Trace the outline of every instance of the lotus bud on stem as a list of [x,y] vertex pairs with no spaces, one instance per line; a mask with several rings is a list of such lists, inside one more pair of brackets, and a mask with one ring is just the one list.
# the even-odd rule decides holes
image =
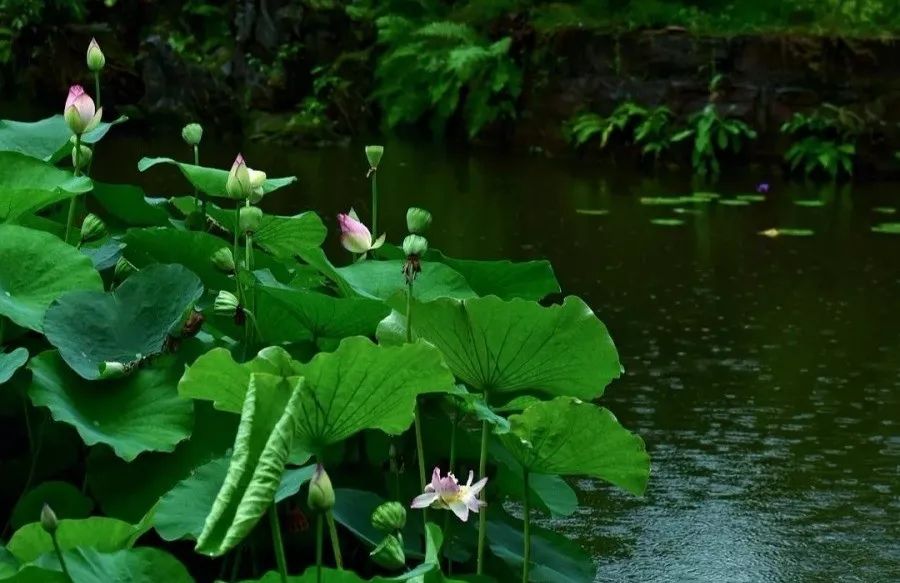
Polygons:
[[218,270],[226,274],[233,275],[235,272],[236,266],[232,250],[226,247],[222,247],[211,255],[211,261]]
[[318,463],[309,485],[307,502],[310,509],[317,514],[317,575],[320,579],[322,562],[321,551],[323,532],[323,516],[327,523],[337,569],[343,569],[343,564],[338,535],[332,512],[335,502],[335,495],[330,478],[321,463]]
[[80,242],[85,243],[98,240],[106,236],[107,230],[104,222],[96,215],[90,212],[84,219],[81,227]]
[[120,257],[117,261],[114,270],[114,280],[118,282],[122,282],[130,275],[138,271],[138,270],[133,264],[123,257]]
[[405,526],[407,515],[405,507],[401,503],[394,501],[382,503],[374,510],[371,517],[371,522],[374,527],[385,532],[402,531]]
[[378,202],[377,175],[377,171],[384,152],[384,147],[380,145],[369,145],[365,147],[365,154],[369,164],[369,169],[366,176],[371,179],[372,205],[372,232],[376,237],[378,233],[377,225],[378,223]]
[[411,234],[422,234],[428,229],[432,221],[432,217],[431,213],[423,209],[415,207],[410,207],[407,212],[406,218],[408,230]]
[[73,581],[66,564],[64,556],[57,537],[58,523],[57,516],[49,505],[45,503],[42,508],[40,519],[41,526],[51,537],[54,549],[59,561],[63,573],[69,581]]
[[79,147],[73,146],[72,151],[72,166],[79,171],[84,172],[90,165],[92,161],[93,152],[91,148],[83,144],[79,144]]
[[106,61],[105,56],[95,38],[91,38],[86,54],[86,61],[88,69],[93,73],[95,84],[95,93],[98,105],[100,104],[100,88],[99,77],[100,73],[105,66]]
[[[202,139],[203,133],[203,129],[201,125],[197,123],[189,123],[182,128],[182,139],[192,148],[193,154],[193,162],[195,166],[199,166],[199,145]],[[194,190],[195,210],[200,212],[204,228],[206,224],[206,200],[195,186]]]

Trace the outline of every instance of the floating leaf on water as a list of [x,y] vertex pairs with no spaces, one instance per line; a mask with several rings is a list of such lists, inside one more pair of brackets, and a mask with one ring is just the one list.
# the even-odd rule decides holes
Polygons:
[[700,214],[701,210],[695,209],[678,207],[673,209],[673,212],[680,214],[686,214],[693,215]]
[[642,197],[640,200],[641,204],[651,206],[676,206],[695,203],[707,203],[719,197],[720,196],[712,193],[697,193],[689,196],[674,196],[652,197]]
[[825,206],[825,202],[821,200],[817,199],[802,199],[793,201],[796,206],[807,207],[821,207]]
[[684,224],[684,220],[676,218],[655,218],[650,220],[651,224],[662,226],[679,226]]
[[882,223],[878,225],[872,227],[872,231],[876,233],[887,234],[900,235],[900,222],[894,222],[892,223]]
[[874,207],[872,211],[883,214],[895,214],[897,210],[895,207],[885,207],[881,206],[883,207]]
[[772,238],[783,236],[800,237],[810,236],[814,234],[814,231],[809,229],[785,228],[771,228],[760,232],[759,233],[760,235]]
[[750,202],[746,200],[737,198],[733,199],[723,199],[719,200],[719,204],[726,206],[749,206]]
[[576,213],[581,215],[594,216],[604,216],[609,214],[609,211],[605,209],[576,209]]
[[736,196],[736,199],[745,201],[750,202],[763,202],[767,199],[764,195],[760,194],[742,194]]

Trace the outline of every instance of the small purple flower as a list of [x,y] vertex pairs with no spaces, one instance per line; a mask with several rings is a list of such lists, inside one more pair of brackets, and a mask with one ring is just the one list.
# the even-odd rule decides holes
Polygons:
[[770,184],[766,182],[762,182],[757,185],[756,189],[757,193],[762,194],[764,194],[769,193],[770,189]]
[[413,509],[431,507],[439,509],[450,509],[461,521],[466,522],[470,511],[477,513],[486,504],[477,498],[487,482],[486,477],[473,484],[474,473],[470,471],[466,485],[460,485],[452,472],[441,478],[440,469],[436,467],[433,472],[431,483],[427,484],[423,493],[415,498],[410,505]]

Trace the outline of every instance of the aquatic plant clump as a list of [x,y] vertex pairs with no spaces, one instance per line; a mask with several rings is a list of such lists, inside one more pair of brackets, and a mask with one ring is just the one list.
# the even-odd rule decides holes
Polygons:
[[[591,308],[577,296],[550,302],[561,289],[549,263],[457,259],[440,252],[440,217],[415,206],[405,214],[407,233],[379,232],[375,172],[390,161],[381,145],[367,147],[358,172],[372,180],[373,210],[367,224],[352,210],[324,222],[313,210],[289,216],[268,214],[258,205],[263,198],[295,182],[295,177],[271,178],[238,153],[230,169],[199,165],[203,127],[193,122],[181,130],[188,158],[144,158],[135,164],[144,173],[161,164],[177,166],[193,194],[163,193],[165,204],[151,205],[138,186],[104,184],[92,179],[92,169],[104,164],[102,147],[87,162],[81,149],[102,139],[101,110],[79,86],[72,87],[59,127],[52,119],[17,125],[0,157],[0,387],[0,411],[25,439],[3,452],[16,460],[5,479],[16,492],[0,514],[0,581],[181,583],[223,581],[265,582],[455,581],[443,573],[473,573],[487,580],[540,580],[532,552],[567,580],[583,580],[594,568],[587,554],[532,521],[554,504],[545,480],[574,498],[566,476],[594,478],[639,496],[650,478],[645,443],[596,402],[622,370],[613,340]],[[94,40],[88,48],[87,63],[98,84],[107,60]],[[351,253],[332,262],[321,247],[331,237]],[[520,518],[507,512],[507,500],[521,504]],[[105,193],[116,194],[114,211]]]

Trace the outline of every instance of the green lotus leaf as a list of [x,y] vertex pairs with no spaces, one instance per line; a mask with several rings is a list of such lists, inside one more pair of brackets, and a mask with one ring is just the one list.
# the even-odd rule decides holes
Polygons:
[[[533,507],[549,513],[554,517],[563,517],[571,515],[577,510],[578,500],[575,492],[561,476],[549,474],[530,473],[528,481],[529,485],[529,498]],[[517,501],[523,500],[525,495],[523,479],[523,467],[497,440],[490,444],[490,457],[497,462],[497,469],[496,474],[492,481],[492,487],[502,495]]]
[[[209,289],[234,289],[234,280],[216,269],[211,260],[212,254],[222,248],[232,248],[231,243],[208,233],[197,231],[184,231],[161,227],[159,228],[129,229],[123,239],[127,246],[124,252],[125,257],[139,268],[158,263],[182,264],[196,274]],[[256,253],[254,260],[256,269],[269,269],[279,279],[288,280],[287,271],[281,263],[264,253]]]
[[[325,240],[327,230],[319,216],[314,212],[304,212],[293,216],[284,216],[264,214],[260,224],[253,236],[254,243],[278,258],[291,259],[297,255],[300,250],[318,248]],[[234,210],[222,208],[210,203],[206,206],[208,215],[224,229],[233,234],[237,223]],[[194,209],[193,199],[188,197],[180,197],[172,201],[182,213],[187,214]]]
[[125,245],[117,240],[110,238],[106,238],[102,243],[92,246],[82,245],[79,250],[91,259],[92,264],[96,270],[101,271],[113,268],[116,264],[121,256]]
[[4,580],[16,574],[19,570],[19,561],[0,543],[0,580]]
[[520,413],[510,417],[511,433],[499,437],[504,446],[527,471],[544,474],[588,476],[605,480],[638,496],[645,490],[650,470],[649,459],[643,440],[623,427],[609,410],[571,398],[560,397],[550,401],[533,404]]
[[146,367],[126,378],[99,383],[88,382],[71,371],[55,351],[47,351],[33,358],[28,365],[32,373],[32,381],[27,393],[34,405],[47,407],[53,419],[73,426],[87,445],[102,443],[109,445],[119,457],[129,462],[142,452],[153,451],[171,452],[179,442],[190,436],[193,423],[193,404],[179,397],[176,388],[179,371],[176,363],[161,363]]
[[93,508],[93,501],[82,493],[80,489],[66,482],[58,481],[49,481],[40,484],[27,492],[19,501],[14,508],[10,521],[13,528],[17,529],[39,519],[44,504],[49,504],[59,519],[74,519],[87,518]]
[[9,225],[0,225],[0,316],[6,316],[18,325],[41,332],[45,312],[51,303],[64,294],[78,290],[103,290],[103,284],[99,274],[93,267],[89,258],[53,235],[19,226]]
[[[335,520],[354,535],[369,546],[374,547],[383,539],[384,533],[372,525],[371,518],[373,511],[386,500],[372,491],[344,488],[335,488],[335,505],[332,511]],[[424,555],[421,541],[423,537],[423,528],[422,521],[408,518],[402,532],[405,551],[409,558],[421,559]]]
[[439,352],[426,343],[420,342],[393,347],[378,345],[363,337],[352,337],[343,340],[334,353],[319,353],[308,363],[300,366],[307,390],[301,391],[297,403],[298,407],[295,446],[306,451],[317,453],[329,444],[336,443],[364,429],[377,429],[397,436],[411,425],[417,394],[452,391],[454,387],[453,376],[444,364]]
[[[196,469],[191,475],[180,482],[160,499],[154,513],[154,526],[163,540],[172,541],[188,537],[196,539],[202,532],[205,522],[228,472],[231,456],[226,456],[214,460]],[[315,465],[310,465],[285,471],[273,500],[277,503],[296,494],[314,473]]]
[[[413,331],[415,337],[426,340],[441,350],[448,365],[457,377],[475,390],[492,394],[525,391],[535,391],[552,395],[569,395],[589,400],[599,397],[609,382],[619,376],[622,370],[615,346],[605,326],[585,303],[577,297],[567,297],[562,305],[542,306],[534,302],[517,299],[504,301],[494,296],[456,301],[445,299],[427,303],[415,302],[413,308]],[[383,342],[397,342],[398,326],[379,326],[378,337]]]
[[[104,517],[92,517],[81,519],[60,519],[56,535],[59,546],[63,551],[80,547],[91,547],[100,552],[112,552],[130,547],[142,532],[141,527],[117,519]],[[38,559],[42,554],[54,552],[53,542],[50,536],[43,528],[40,522],[35,521],[20,528],[12,535],[6,548],[20,563],[29,563]]]
[[303,379],[299,377],[285,378],[277,375],[262,373],[252,373],[243,408],[240,422],[228,471],[197,539],[196,551],[212,556],[220,556],[233,548],[247,536],[272,503],[281,482],[283,471],[290,454],[297,418],[299,395],[305,391]]
[[22,367],[27,362],[29,355],[28,350],[22,346],[7,353],[0,352],[0,385],[10,380],[18,369]]
[[[403,261],[397,260],[379,261],[367,259],[342,268],[337,268],[337,272],[357,294],[364,297],[385,300],[406,290],[406,283],[402,272]],[[426,302],[439,298],[452,298],[457,299],[474,298],[476,294],[463,277],[449,266],[434,262],[425,262],[415,284],[414,296],[418,301]]]
[[[561,535],[532,524],[531,528],[530,581],[544,583],[582,583],[595,580],[596,568],[590,556],[576,544]],[[499,580],[513,580],[521,570],[523,559],[524,540],[522,532],[522,523],[498,512],[492,512],[487,522],[487,538],[491,552],[505,562],[510,568],[512,572]]]
[[883,234],[900,235],[900,222],[886,223],[881,223],[871,228],[872,232]]
[[182,441],[172,453],[146,452],[130,463],[124,461],[108,448],[93,448],[88,456],[87,471],[87,480],[90,491],[105,514],[131,522],[140,521],[160,499],[180,481],[188,477],[194,469],[211,460],[219,458],[233,445],[238,419],[236,415],[215,411],[209,403],[195,402],[195,425],[189,439]]
[[151,204],[142,189],[136,186],[125,184],[111,184],[94,181],[92,197],[105,209],[104,219],[108,222],[116,222],[126,226],[165,226],[169,224],[169,217],[164,208],[159,205]]
[[[226,191],[226,184],[229,172],[225,170],[200,166],[184,163],[166,157],[151,158],[145,157],[138,162],[138,171],[143,172],[159,164],[167,164],[176,166],[190,183],[200,191],[210,196],[229,198]],[[281,178],[269,178],[263,183],[262,190],[266,194],[295,182],[297,178],[292,176]]]
[[110,553],[100,552],[93,548],[80,548],[65,552],[66,565],[75,583],[104,583],[117,582],[140,583],[195,583],[193,579],[184,565],[171,555],[160,549],[148,547],[125,549]]
[[61,571],[43,568],[35,565],[26,565],[21,567],[18,571],[4,571],[0,567],[0,580],[4,583],[72,583]]
[[[72,147],[70,140],[72,134],[62,115],[56,115],[33,122],[23,122],[12,120],[0,120],[0,152],[16,152],[48,162],[55,162],[70,154]],[[96,128],[82,136],[82,141],[86,144],[94,144],[104,137],[112,126],[127,121],[128,117],[122,116],[111,122],[101,122]]]
[[70,292],[56,299],[47,310],[44,320],[44,331],[50,343],[59,349],[60,355],[84,379],[100,379],[103,363],[111,362],[127,364],[160,354],[163,350],[170,335],[182,322],[185,312],[193,306],[203,293],[203,285],[197,276],[181,265],[152,265],[132,275],[113,292],[91,291]]
[[300,376],[300,365],[281,347],[269,347],[260,351],[254,359],[245,363],[237,363],[225,348],[216,348],[199,357],[185,372],[178,385],[178,393],[185,398],[212,401],[215,409],[241,414],[252,373],[266,373],[283,377]]
[[0,165],[3,169],[0,179],[0,222],[15,222],[50,205],[67,199],[91,189],[91,180],[86,177],[76,177],[70,172],[56,167],[49,163],[14,152],[0,152]]
[[[479,296],[495,295],[503,299],[523,298],[536,301],[561,290],[550,261],[542,260],[515,262],[504,260],[473,260],[452,258],[435,249],[428,249],[422,261],[443,263],[462,275],[473,291]],[[392,259],[404,259],[402,250],[395,246],[385,246],[379,251],[380,255]]]
[[389,314],[389,309],[382,301],[365,298],[338,298],[314,292],[284,287],[259,286],[257,290],[256,314],[263,338],[269,343],[294,342],[303,340],[322,341],[338,341],[346,337],[359,335],[370,336],[374,334],[379,322]]

